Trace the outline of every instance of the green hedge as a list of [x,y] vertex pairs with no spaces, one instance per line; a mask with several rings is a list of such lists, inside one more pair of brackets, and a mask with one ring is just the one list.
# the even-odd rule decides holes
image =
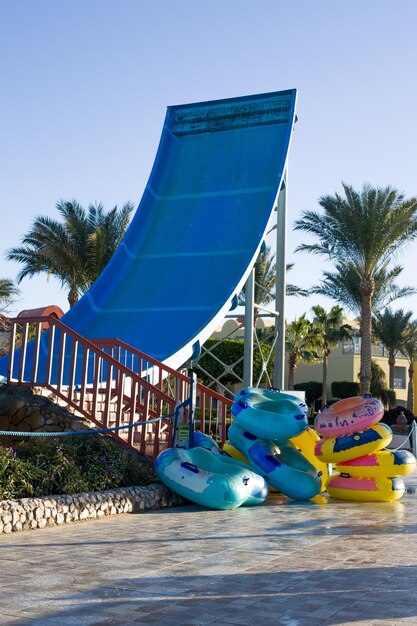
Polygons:
[[319,398],[322,396],[322,389],[323,387],[321,382],[313,381],[298,383],[294,385],[294,390],[305,391],[306,397],[306,403],[310,406]]
[[360,395],[360,387],[359,383],[351,381],[334,381],[331,385],[331,390],[333,398],[343,399],[354,396]]

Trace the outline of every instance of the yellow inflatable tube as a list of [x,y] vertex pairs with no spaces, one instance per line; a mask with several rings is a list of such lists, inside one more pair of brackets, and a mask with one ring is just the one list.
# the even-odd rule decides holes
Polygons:
[[329,470],[328,465],[317,457],[315,453],[315,446],[320,441],[320,437],[313,428],[308,427],[303,433],[289,440],[317,470],[320,473],[322,485],[321,491],[325,491],[327,482],[329,478]]
[[402,497],[405,492],[405,486],[401,478],[396,477],[392,478],[361,478],[347,477],[335,475],[328,480],[327,491],[332,498],[351,501],[372,502],[381,502],[397,500]]
[[365,430],[348,435],[319,440],[315,447],[315,455],[322,461],[328,463],[340,463],[381,450],[389,445],[392,439],[392,431],[387,425],[380,423]]
[[238,449],[228,442],[226,442],[223,446],[223,451],[230,456],[245,463],[249,466],[249,462],[248,460]]
[[359,477],[380,478],[398,476],[405,476],[413,473],[416,467],[416,460],[414,456],[411,452],[404,450],[381,450],[372,454],[356,458],[336,465],[336,470],[344,476],[355,477]]

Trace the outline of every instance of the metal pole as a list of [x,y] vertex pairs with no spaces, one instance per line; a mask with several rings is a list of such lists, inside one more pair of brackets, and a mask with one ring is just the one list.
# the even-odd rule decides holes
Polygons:
[[244,386],[249,387],[253,387],[253,356],[254,346],[253,335],[254,313],[254,297],[255,271],[253,267],[245,284],[245,321],[244,344],[244,363],[243,378]]
[[281,389],[285,388],[284,380],[285,366],[285,308],[286,286],[286,247],[287,209],[287,171],[284,176],[283,181],[278,197],[277,205],[276,250],[276,278],[275,282],[276,290],[276,299],[275,308],[278,314],[275,320],[275,335],[277,336],[275,349],[274,364],[274,387]]
[[[196,406],[197,390],[197,376],[193,369],[189,369],[190,387],[190,392],[189,419],[189,449],[194,448],[194,441],[195,419]],[[204,420],[204,416],[202,416],[202,420]],[[203,425],[202,431],[204,431],[204,427]]]

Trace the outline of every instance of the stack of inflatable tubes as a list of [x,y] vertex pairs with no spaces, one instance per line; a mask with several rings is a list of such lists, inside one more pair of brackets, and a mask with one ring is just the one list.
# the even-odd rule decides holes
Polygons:
[[316,417],[315,429],[324,438],[316,444],[315,453],[322,461],[335,464],[337,473],[327,481],[327,490],[330,496],[338,499],[358,501],[388,501],[400,499],[406,490],[400,477],[412,473],[416,465],[416,458],[409,451],[391,451],[385,449],[392,439],[392,433],[389,427],[379,422],[383,415],[383,405],[378,399],[366,396],[353,397],[338,401],[330,407],[322,410]]
[[[228,453],[247,461],[252,470],[263,476],[270,486],[291,498],[299,500],[308,500],[318,494],[322,487],[322,474],[327,474],[326,464],[317,461],[311,451],[311,458],[315,461],[315,465],[305,458],[298,448],[309,443],[312,450],[314,435],[303,436],[308,427],[306,405],[294,396],[279,391],[254,388],[243,388],[236,396],[231,412],[235,421],[228,430],[229,441],[224,448]],[[299,437],[303,441],[299,444],[295,443]]]

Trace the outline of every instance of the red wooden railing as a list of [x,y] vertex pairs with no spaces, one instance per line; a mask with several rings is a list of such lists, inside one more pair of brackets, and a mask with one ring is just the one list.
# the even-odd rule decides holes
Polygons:
[[[18,318],[9,320],[10,340],[7,383],[30,386],[49,390],[53,399],[98,426],[105,428],[131,425],[173,413],[177,405],[188,398],[189,380],[186,375],[171,368],[117,339],[86,339],[54,317],[33,316],[24,319]],[[198,383],[197,396],[196,427],[215,437],[224,444],[231,401]],[[164,418],[151,424],[137,426],[111,433],[115,438],[146,455],[154,458],[162,448],[171,445],[172,433],[172,418]],[[187,420],[187,408],[182,419]]]
[[[113,358],[138,374],[146,375],[146,379],[154,386],[178,402],[182,402],[189,397],[190,389],[189,377],[185,374],[172,368],[122,341],[118,339],[93,339],[92,341]],[[197,385],[196,428],[211,435],[224,445],[227,433],[227,426],[231,419],[230,410],[233,401],[198,382]]]

